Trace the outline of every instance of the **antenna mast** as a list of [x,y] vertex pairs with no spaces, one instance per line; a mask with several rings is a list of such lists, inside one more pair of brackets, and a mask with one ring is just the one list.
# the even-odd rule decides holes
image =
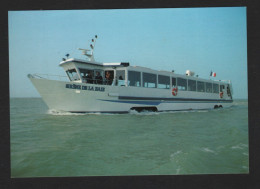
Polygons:
[[78,50],[81,50],[83,55],[86,55],[88,57],[89,61],[95,61],[94,58],[94,54],[93,54],[95,46],[96,41],[97,39],[97,35],[94,36],[96,37],[91,40],[92,44],[91,42],[90,47],[92,49],[88,50],[90,49],[83,49],[79,48]]

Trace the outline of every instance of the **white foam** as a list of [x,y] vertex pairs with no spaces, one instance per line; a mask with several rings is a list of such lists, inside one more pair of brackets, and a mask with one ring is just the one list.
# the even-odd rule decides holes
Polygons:
[[216,152],[208,148],[202,148],[202,151],[216,154]]
[[240,143],[241,144],[236,145],[231,147],[231,149],[241,149],[249,147],[248,146],[248,145]]
[[69,116],[73,115],[73,116],[77,115],[75,116],[90,115],[114,115],[116,114],[108,113],[92,112],[91,113],[85,112],[87,113],[82,112],[84,113],[76,113],[63,111],[52,109],[51,109],[47,111],[47,114],[53,115],[64,116]]
[[138,112],[135,110],[130,110],[129,113],[133,115],[153,115],[168,114],[176,114],[191,113],[195,113],[193,112],[197,113],[195,112],[206,113],[210,111],[211,110],[185,110],[173,111],[175,110],[170,111],[154,112],[146,110],[139,112]]
[[73,115],[84,115],[84,113],[73,113],[64,111],[54,110],[56,109],[51,109],[47,111],[47,114],[54,115],[63,116],[66,115],[64,116]]
[[173,154],[170,155],[170,158],[173,160],[175,157],[177,155],[183,152],[179,150],[178,151],[173,153]]
[[[173,111],[169,111],[155,112],[146,110],[139,112],[135,110],[131,110],[130,109],[129,114],[134,115],[142,115],[140,116],[146,115],[150,116],[151,115],[170,114],[176,114],[200,112],[201,113],[206,113],[212,111],[210,110],[185,110]],[[62,111],[61,110],[49,109],[47,112],[47,114],[54,115],[68,116],[69,115],[118,115],[121,113],[105,113],[95,112],[77,113]]]
[[135,110],[131,110],[130,109],[129,114],[136,115],[158,115],[162,112],[155,112],[149,111],[143,110],[145,111],[138,112]]
[[248,145],[246,144],[241,144],[243,143],[239,144],[243,147],[248,147]]
[[240,146],[239,145],[235,146],[230,147],[233,149],[244,149]]

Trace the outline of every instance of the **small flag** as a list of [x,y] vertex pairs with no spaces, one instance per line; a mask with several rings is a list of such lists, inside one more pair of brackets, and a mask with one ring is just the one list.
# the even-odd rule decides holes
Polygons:
[[216,77],[216,73],[211,71],[210,76]]

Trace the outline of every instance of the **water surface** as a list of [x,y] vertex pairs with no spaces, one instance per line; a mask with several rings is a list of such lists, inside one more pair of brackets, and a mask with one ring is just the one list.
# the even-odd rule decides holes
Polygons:
[[249,173],[248,134],[248,104],[246,100],[236,100],[232,108],[213,110],[169,112],[156,113],[146,112],[138,113],[134,111],[127,114],[79,114],[55,112],[50,111],[44,103],[41,98],[11,98],[10,103],[11,149],[11,177],[38,177],[61,176],[102,176],[133,175],[165,175],[188,174],[218,174]]

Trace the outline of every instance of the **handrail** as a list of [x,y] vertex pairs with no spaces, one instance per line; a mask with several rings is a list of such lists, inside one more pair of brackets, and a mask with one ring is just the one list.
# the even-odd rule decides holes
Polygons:
[[68,81],[68,77],[66,76],[57,75],[45,74],[40,74],[36,73],[31,75],[34,77],[37,77],[41,79],[48,79],[57,78],[61,81]]
[[231,84],[231,80],[213,80],[216,81],[225,82]]

